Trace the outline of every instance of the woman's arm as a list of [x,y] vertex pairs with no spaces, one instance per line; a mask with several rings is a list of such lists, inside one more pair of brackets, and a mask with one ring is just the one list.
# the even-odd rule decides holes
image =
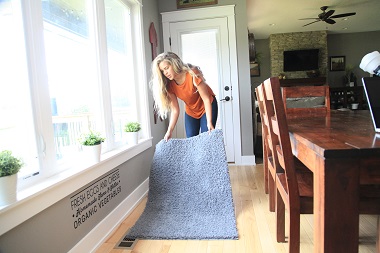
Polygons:
[[200,95],[204,103],[206,115],[207,122],[207,126],[209,130],[209,131],[214,130],[214,127],[212,123],[212,107],[210,97],[210,95],[207,88],[207,83],[206,85],[203,81],[197,85],[197,88]]
[[169,93],[168,93],[171,103],[171,111],[169,124],[168,129],[164,137],[165,141],[169,140],[171,138],[172,134],[173,131],[175,127],[179,116],[180,110],[178,102],[178,100],[175,94]]

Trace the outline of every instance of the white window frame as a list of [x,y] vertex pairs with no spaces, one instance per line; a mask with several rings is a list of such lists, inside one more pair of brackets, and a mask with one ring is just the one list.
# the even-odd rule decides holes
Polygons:
[[[82,165],[61,171],[57,167],[55,159],[54,137],[52,123],[50,101],[44,52],[43,26],[41,0],[17,0],[21,2],[25,31],[26,49],[28,56],[28,62],[33,112],[36,129],[36,136],[41,137],[37,144],[41,167],[39,175],[27,179],[28,183],[22,182],[17,194],[17,202],[4,207],[0,207],[0,236],[75,191],[137,155],[152,147],[152,141],[149,114],[148,89],[146,70],[142,16],[142,5],[141,0],[120,0],[131,8],[131,15],[133,16],[132,33],[138,35],[133,38],[134,53],[133,58],[135,67],[136,84],[138,92],[138,108],[140,108],[139,121],[143,127],[140,131],[140,139],[138,144],[134,146],[124,146],[114,149],[103,154],[99,163],[89,166]],[[95,0],[95,13],[101,13],[101,9],[104,5],[102,0]],[[98,29],[99,35],[105,39],[105,29]],[[111,126],[107,126],[107,135],[112,134]],[[102,75],[107,75],[106,67],[100,70]],[[101,60],[107,53],[101,50]],[[103,20],[105,20],[103,12]]]

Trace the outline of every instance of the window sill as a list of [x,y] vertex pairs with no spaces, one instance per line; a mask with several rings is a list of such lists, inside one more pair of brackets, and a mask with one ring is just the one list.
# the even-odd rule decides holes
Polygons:
[[42,182],[22,190],[17,193],[17,201],[5,207],[0,207],[0,236],[13,228],[64,198],[111,170],[130,159],[146,150],[152,146],[152,139],[151,139],[140,140],[139,144],[132,147],[128,147],[116,150],[103,154],[100,162],[90,166],[82,166],[64,171],[48,178]]

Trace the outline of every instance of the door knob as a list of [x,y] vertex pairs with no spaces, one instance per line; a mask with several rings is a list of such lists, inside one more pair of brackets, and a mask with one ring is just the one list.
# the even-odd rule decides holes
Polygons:
[[219,100],[222,101],[230,101],[230,97],[228,96],[224,97],[226,98]]

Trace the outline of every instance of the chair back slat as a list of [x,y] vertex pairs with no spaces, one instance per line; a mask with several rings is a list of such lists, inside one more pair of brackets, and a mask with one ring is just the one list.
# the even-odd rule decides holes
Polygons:
[[285,160],[283,155],[281,147],[278,144],[276,147],[277,156],[279,161],[280,166],[283,168],[286,166],[284,160]]
[[280,133],[279,132],[278,123],[276,118],[274,117],[272,117],[271,121],[272,123],[273,131],[278,137]]
[[[282,98],[284,106],[285,113],[290,116],[301,116],[313,114],[318,114],[322,113],[325,114],[330,112],[330,95],[329,86],[325,85],[323,86],[302,86],[282,87]],[[322,105],[320,97],[324,102]],[[295,101],[291,99],[297,99]],[[290,104],[293,102],[293,105]]]
[[295,86],[291,87],[282,87],[283,98],[293,98],[312,97],[325,97],[327,93],[326,92],[329,87],[330,86]]

